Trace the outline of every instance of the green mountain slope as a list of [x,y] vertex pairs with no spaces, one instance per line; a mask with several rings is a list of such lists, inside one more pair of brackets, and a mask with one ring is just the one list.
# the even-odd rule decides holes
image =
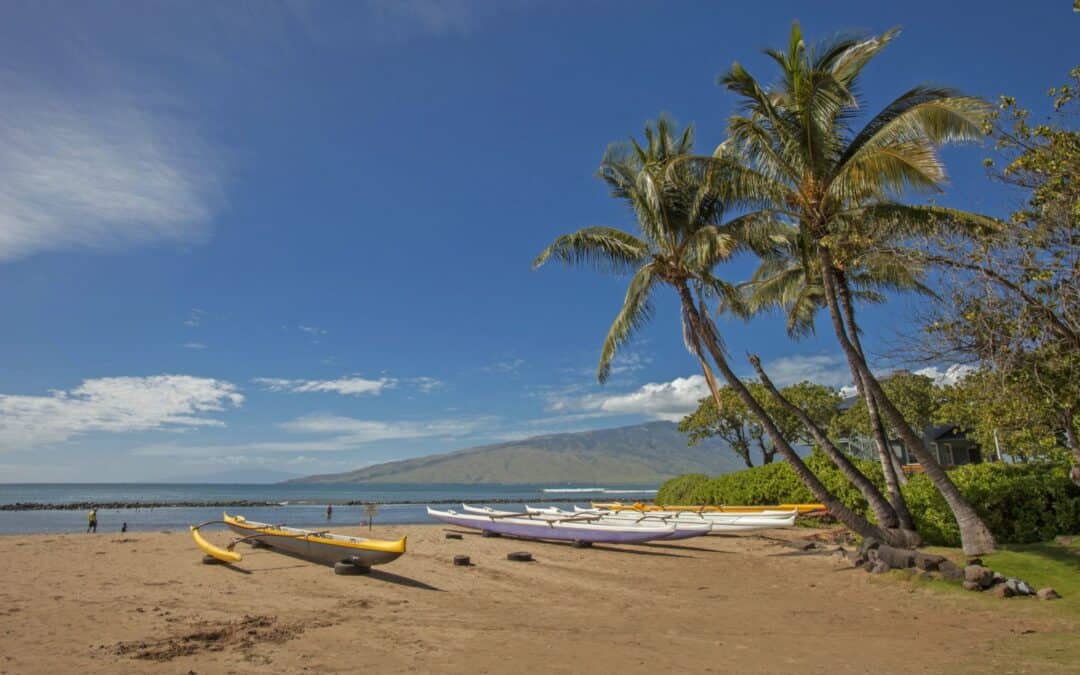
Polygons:
[[381,464],[345,473],[320,475],[290,480],[289,483],[487,483],[513,484],[532,483],[589,485],[652,484],[683,473],[698,472],[714,475],[743,468],[741,462],[722,441],[712,439],[688,448],[685,435],[671,422],[652,422],[639,425],[574,433],[553,434],[418,458]]

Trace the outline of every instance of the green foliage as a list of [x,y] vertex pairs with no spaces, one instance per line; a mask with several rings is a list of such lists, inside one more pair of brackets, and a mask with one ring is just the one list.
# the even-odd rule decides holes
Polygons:
[[[1080,488],[1071,484],[1065,464],[1020,464],[985,463],[960,467],[949,472],[964,498],[971,503],[1000,543],[1028,543],[1048,540],[1059,534],[1080,532]],[[813,502],[813,498],[786,463],[781,462],[708,479],[700,474],[677,477],[665,483],[657,495],[657,504],[763,504]],[[959,546],[961,537],[956,521],[940,493],[924,475],[915,475],[902,490],[918,529],[927,544]],[[816,453],[806,459],[809,467],[845,505],[871,516],[865,501],[823,455]],[[875,462],[857,461],[857,466],[880,486],[882,482],[880,468]]]
[[[933,421],[939,402],[939,396],[932,379],[926,376],[905,372],[899,372],[881,380],[882,387],[889,398],[901,413],[909,425],[918,432]],[[830,432],[836,437],[849,437],[853,435],[871,436],[872,432],[865,400],[860,397],[853,406],[835,419]]]
[[[1080,489],[1069,481],[1067,468],[1060,464],[1017,464],[987,463],[959,467],[949,473],[962,494],[973,506],[1001,543],[1028,543],[1050,539],[1056,535],[1080,531]],[[903,490],[919,531],[928,543],[956,546],[960,539],[958,527],[941,495],[923,475],[912,477]]]
[[[703,480],[700,475],[681,476],[664,483],[655,500],[661,504],[726,504],[759,505],[786,503],[811,503],[817,500],[798,478],[787,462],[779,462]],[[805,460],[808,467],[840,501],[857,512],[869,514],[867,502],[860,492],[847,480],[823,454],[815,452]],[[858,468],[879,486],[883,485],[880,467],[876,462],[854,460]]]

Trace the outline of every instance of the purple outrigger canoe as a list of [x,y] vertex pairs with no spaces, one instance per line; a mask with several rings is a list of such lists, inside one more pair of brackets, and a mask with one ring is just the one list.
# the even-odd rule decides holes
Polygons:
[[440,511],[427,507],[428,516],[449,524],[504,535],[533,539],[557,540],[586,543],[609,543],[634,544],[657,540],[670,539],[676,532],[676,527],[670,524],[622,526],[571,519],[557,519],[527,514],[515,514],[511,516],[471,514],[459,513],[452,510]]

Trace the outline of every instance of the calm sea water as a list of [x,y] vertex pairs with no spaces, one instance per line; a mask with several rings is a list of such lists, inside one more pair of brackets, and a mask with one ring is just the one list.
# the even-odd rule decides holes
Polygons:
[[[280,506],[235,508],[252,520],[301,526],[326,524],[326,504],[334,504],[332,525],[353,525],[366,522],[363,506],[345,506],[346,501],[391,502],[416,502],[407,504],[380,504],[375,523],[430,523],[424,503],[450,501],[482,504],[489,500],[510,501],[508,506],[549,503],[551,499],[576,498],[584,504],[592,499],[627,500],[651,498],[655,486],[628,486],[597,488],[589,486],[562,488],[543,485],[380,485],[376,486],[275,484],[269,485],[230,484],[0,484],[0,504],[27,502],[55,504],[74,503],[217,501],[245,500],[284,503]],[[102,509],[98,511],[99,532],[118,532],[125,521],[130,531],[153,531],[182,529],[190,525],[221,518],[222,507],[161,507],[132,509]],[[87,513],[79,510],[35,510],[31,511],[0,511],[0,534],[74,532],[86,530]]]

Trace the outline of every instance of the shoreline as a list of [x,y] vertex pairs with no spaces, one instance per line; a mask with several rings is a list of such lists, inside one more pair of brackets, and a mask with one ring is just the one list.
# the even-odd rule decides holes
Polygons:
[[[459,499],[395,500],[284,500],[280,501],[246,500],[191,500],[148,502],[132,501],[110,502],[67,502],[55,503],[33,502],[20,502],[0,504],[0,511],[57,511],[88,510],[92,507],[102,510],[173,508],[235,507],[246,508],[316,506],[362,506],[373,504],[378,506],[389,505],[443,505],[467,503],[471,500],[489,504],[519,504],[525,500],[518,498],[486,498],[477,500],[473,496]],[[531,500],[537,503],[577,503],[590,500],[584,497],[553,497],[539,496]]]

